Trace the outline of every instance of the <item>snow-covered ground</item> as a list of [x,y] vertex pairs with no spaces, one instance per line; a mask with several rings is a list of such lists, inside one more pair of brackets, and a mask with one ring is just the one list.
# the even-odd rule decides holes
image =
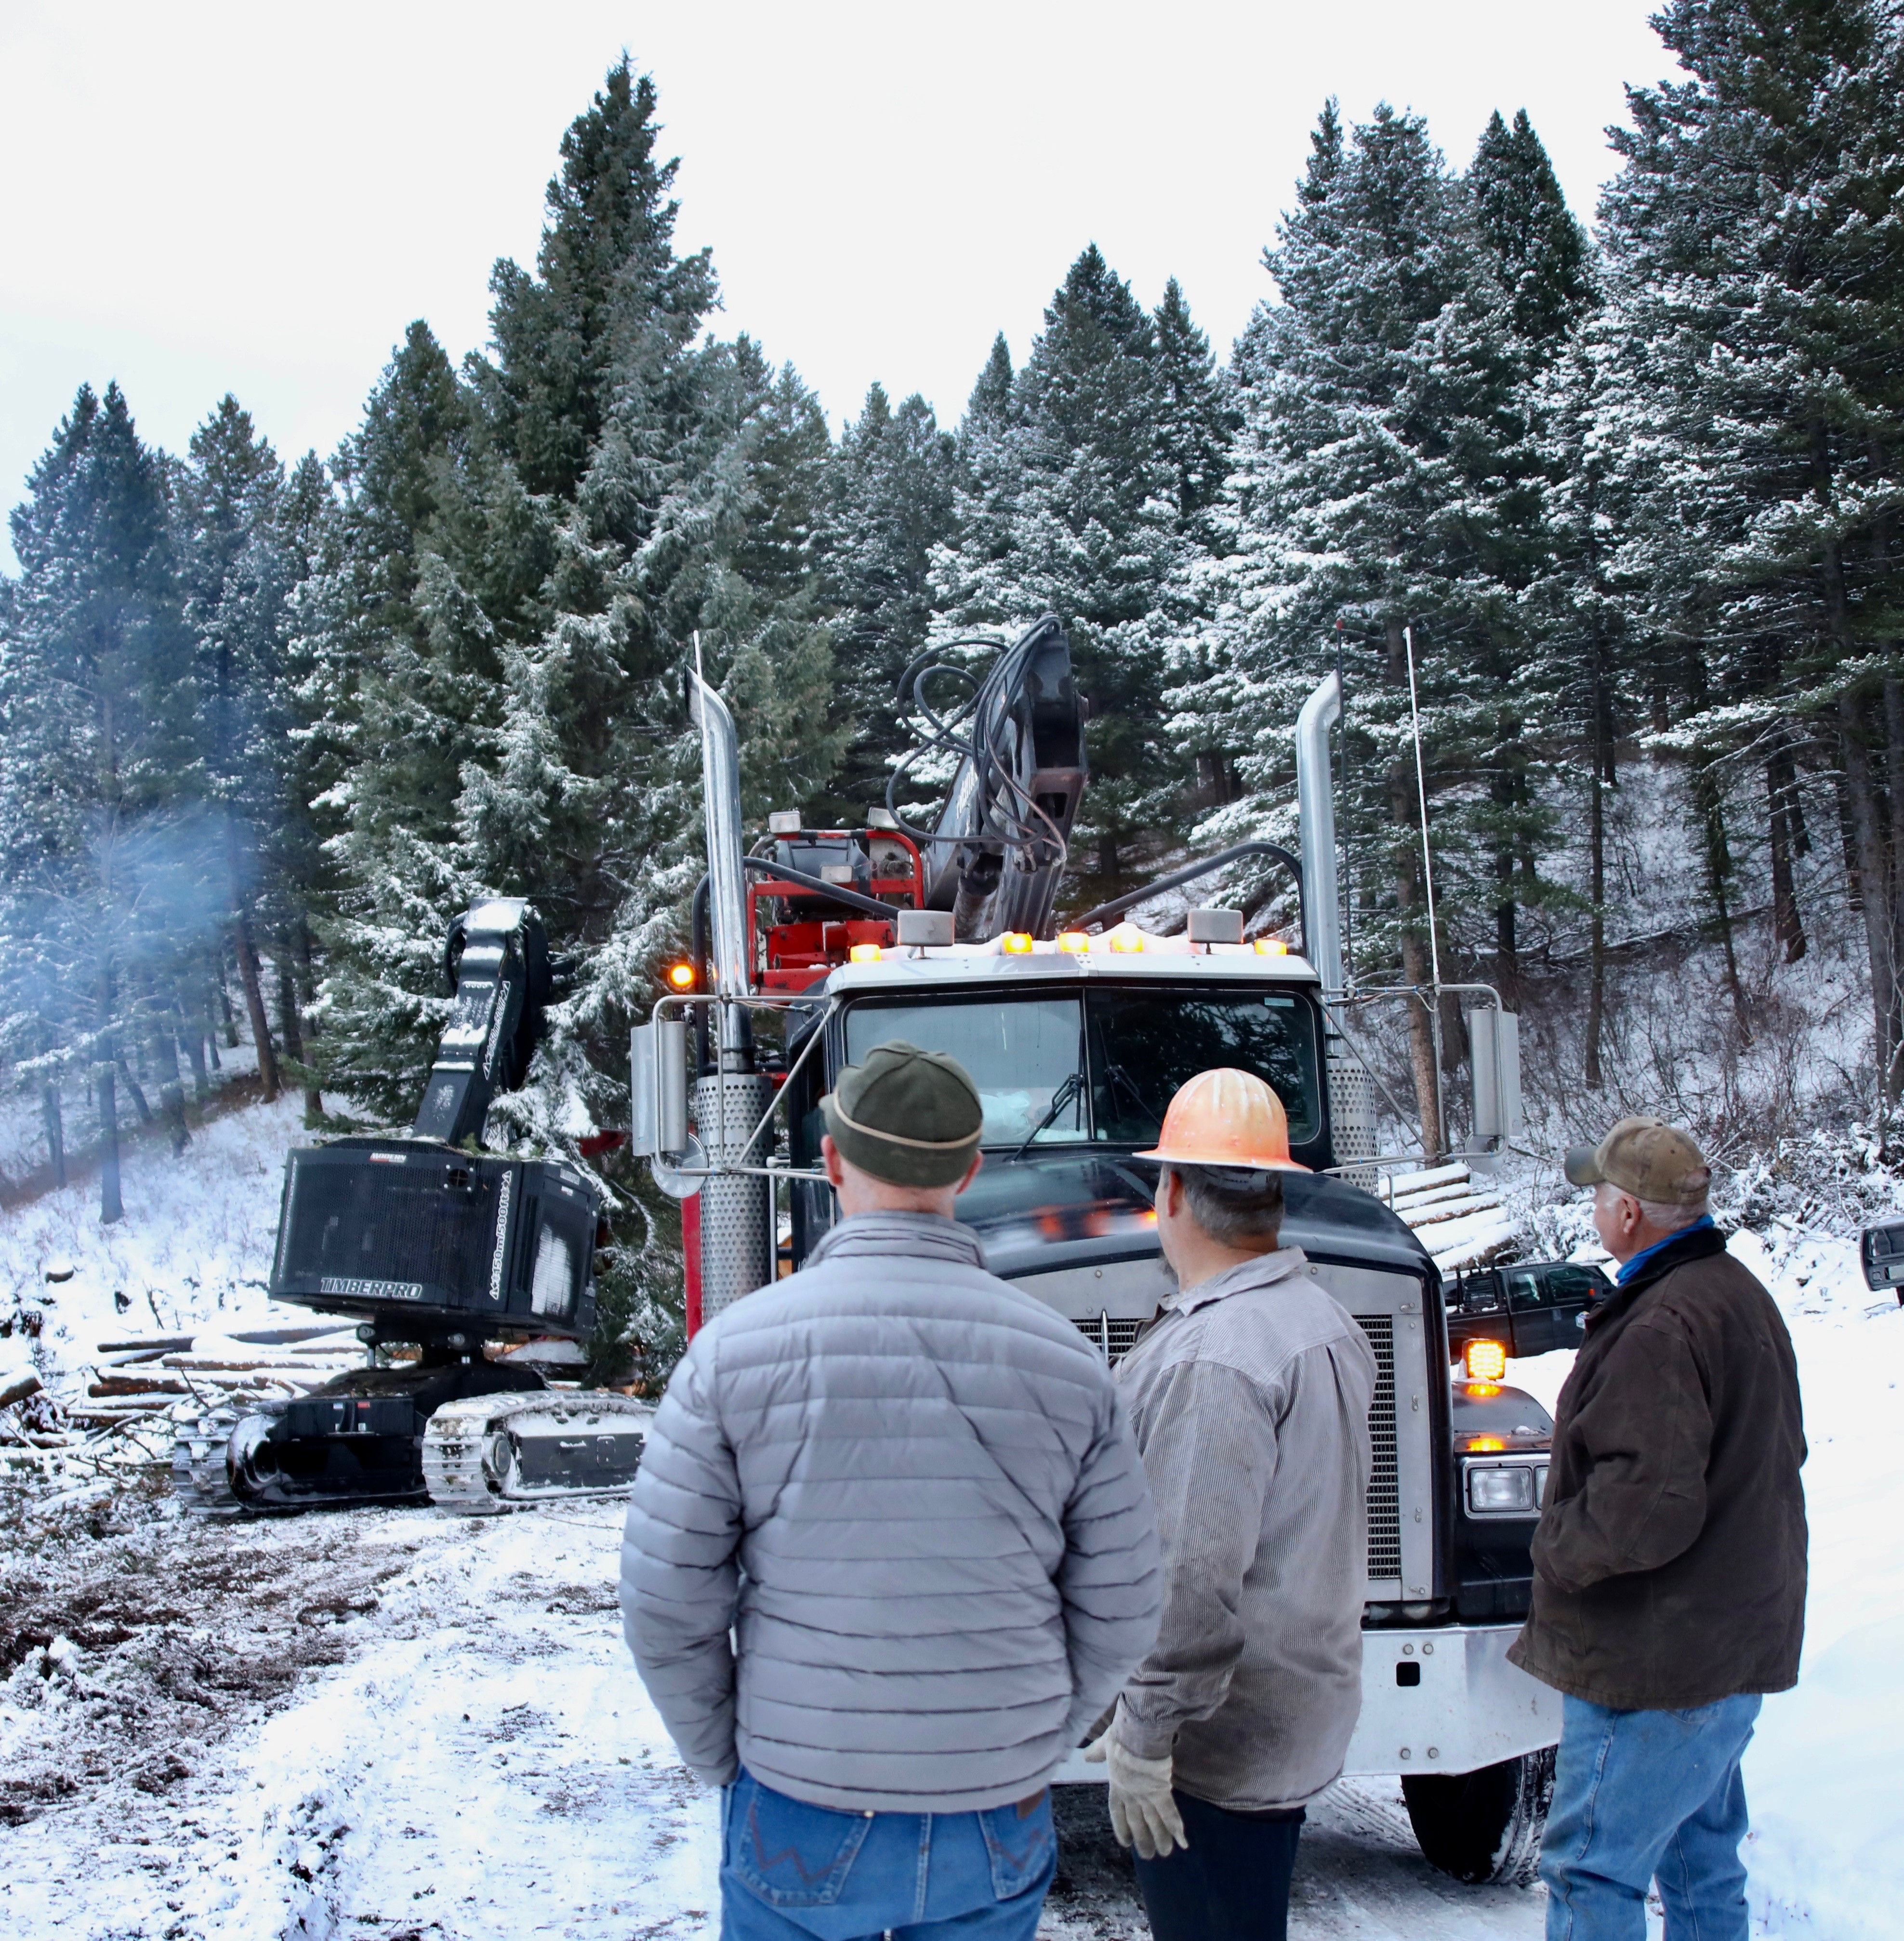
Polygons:
[[[714,1803],[681,1768],[625,1658],[613,1605],[617,1518],[600,1504],[473,1523],[420,1512],[362,1512],[228,1527],[180,1520],[157,1473],[133,1472],[112,1492],[69,1478],[58,1501],[40,1483],[0,1493],[0,1932],[11,1938],[473,1941],[500,1935],[695,1937],[717,1918]],[[1747,1767],[1755,1824],[1747,1850],[1758,1932],[1823,1941],[1904,1935],[1904,1820],[1890,1767],[1904,1734],[1904,1465],[1898,1460],[1904,1313],[1864,1289],[1851,1242],[1792,1232],[1731,1243],[1773,1289],[1798,1343],[1811,1442],[1812,1590],[1804,1676],[1796,1692],[1768,1701]],[[98,1340],[124,1333],[223,1331],[275,1319],[262,1298],[282,1160],[299,1115],[291,1101],[215,1120],[179,1163],[157,1151],[128,1156],[124,1223],[102,1232],[88,1191],[76,1188],[0,1215],[0,1369],[27,1354],[57,1394],[76,1395]],[[1539,1890],[1468,1891],[1431,1872],[1415,1851],[1395,1786],[1338,1787],[1313,1811],[1299,1867],[1292,1932],[1304,1936],[1536,1936],[1543,1923]],[[1044,1924],[1050,1941],[1141,1941],[1142,1913],[1094,1789],[1062,1802],[1065,1863]],[[1513,1376],[1551,1403],[1570,1357],[1517,1363]]]

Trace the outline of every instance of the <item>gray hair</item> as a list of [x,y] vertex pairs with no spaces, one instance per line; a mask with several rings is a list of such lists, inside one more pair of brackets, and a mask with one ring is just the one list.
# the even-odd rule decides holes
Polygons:
[[1212,1239],[1224,1246],[1275,1249],[1285,1209],[1282,1175],[1273,1168],[1246,1173],[1236,1169],[1172,1164],[1166,1169],[1182,1181],[1187,1207],[1196,1224]]
[[1689,1204],[1647,1200],[1629,1192],[1609,1181],[1603,1182],[1616,1193],[1638,1205],[1647,1224],[1663,1233],[1676,1233],[1709,1213],[1709,1197],[1704,1194],[1696,1203]]

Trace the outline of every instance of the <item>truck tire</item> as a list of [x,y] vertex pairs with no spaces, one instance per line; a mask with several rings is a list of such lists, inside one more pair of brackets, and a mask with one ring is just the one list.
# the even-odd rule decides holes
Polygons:
[[1554,1788],[1555,1750],[1549,1748],[1465,1774],[1409,1775],[1401,1780],[1404,1800],[1420,1851],[1432,1865],[1465,1883],[1528,1884],[1536,1878],[1542,1836]]

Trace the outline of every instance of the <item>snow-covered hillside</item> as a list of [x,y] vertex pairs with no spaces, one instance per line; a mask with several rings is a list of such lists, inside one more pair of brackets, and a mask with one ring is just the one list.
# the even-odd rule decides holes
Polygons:
[[[707,1933],[716,1904],[714,1804],[680,1768],[625,1660],[613,1608],[616,1516],[601,1504],[475,1524],[421,1512],[367,1512],[231,1527],[181,1521],[157,1472],[110,1493],[76,1472],[0,1498],[0,1930],[23,1941],[346,1936],[409,1941],[540,1931],[597,1937]],[[1813,1548],[1807,1651],[1799,1688],[1768,1702],[1747,1768],[1755,1823],[1747,1850],[1757,1931],[1786,1941],[1875,1941],[1904,1932],[1904,1821],[1890,1768],[1904,1733],[1904,1311],[1864,1288],[1851,1239],[1784,1228],[1731,1243],[1771,1287],[1792,1330],[1805,1386]],[[283,1150],[297,1135],[298,1108],[288,1101],[208,1124],[181,1160],[142,1151],[127,1160],[125,1222],[102,1231],[89,1193],[77,1188],[0,1215],[0,1368],[29,1356],[57,1395],[78,1397],[99,1340],[283,1324],[263,1298]],[[1307,1936],[1537,1936],[1539,1891],[1468,1891],[1430,1873],[1413,1851],[1395,1787],[1337,1788],[1313,1816],[1299,1871],[1293,1932]],[[1065,1881],[1047,1915],[1047,1941],[1142,1936],[1141,1912],[1093,1794],[1067,1804]],[[1514,1377],[1551,1403],[1571,1359],[1563,1353],[1515,1365]]]

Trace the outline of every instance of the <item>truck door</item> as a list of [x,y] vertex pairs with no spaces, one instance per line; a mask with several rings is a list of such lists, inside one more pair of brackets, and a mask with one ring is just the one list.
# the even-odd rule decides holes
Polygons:
[[1612,1291],[1612,1284],[1601,1269],[1591,1265],[1565,1264],[1551,1266],[1545,1271],[1553,1347],[1577,1347],[1582,1338],[1588,1308]]
[[1508,1306],[1511,1351],[1517,1358],[1543,1354],[1555,1346],[1551,1305],[1540,1271],[1533,1268],[1508,1268],[1503,1273]]

